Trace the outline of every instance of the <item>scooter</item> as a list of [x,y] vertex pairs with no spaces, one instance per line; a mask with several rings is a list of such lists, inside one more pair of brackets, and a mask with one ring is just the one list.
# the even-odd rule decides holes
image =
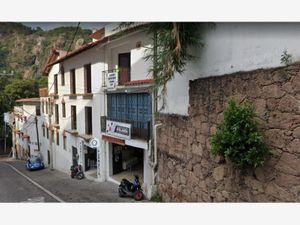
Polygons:
[[134,182],[132,183],[126,179],[122,179],[121,183],[120,184],[118,189],[119,195],[119,197],[133,197],[136,201],[140,201],[143,197],[143,191],[140,184],[138,175],[134,177]]
[[77,165],[77,166],[72,165],[70,169],[71,173],[70,172],[71,178],[75,178],[79,180],[80,180],[84,178],[84,174],[82,168],[82,166],[81,165]]

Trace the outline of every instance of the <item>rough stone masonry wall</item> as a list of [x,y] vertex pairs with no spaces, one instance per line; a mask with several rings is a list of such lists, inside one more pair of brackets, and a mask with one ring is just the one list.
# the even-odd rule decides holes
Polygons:
[[[189,116],[185,117],[174,115],[166,115],[160,114],[158,118],[163,124],[158,133],[158,190],[164,201],[174,201],[221,202],[226,201],[233,202],[247,201],[251,202],[292,201],[300,201],[300,64],[297,63],[286,67],[237,73],[223,76],[195,80],[190,82],[190,99]],[[235,169],[221,157],[210,155],[209,137],[216,131],[216,126],[223,118],[223,111],[230,96],[235,96],[240,102],[246,99],[254,104],[258,116],[256,119],[266,142],[273,154],[263,167],[252,170],[240,171]]]

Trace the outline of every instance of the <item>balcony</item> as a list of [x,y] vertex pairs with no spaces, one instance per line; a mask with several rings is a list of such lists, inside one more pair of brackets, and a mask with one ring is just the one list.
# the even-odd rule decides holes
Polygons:
[[128,68],[118,68],[120,69],[116,69],[110,70],[102,71],[102,87],[105,87],[113,89],[114,88],[118,86],[121,86],[130,81],[130,69]]
[[131,124],[131,138],[134,139],[140,139],[148,141],[150,140],[151,130],[151,121],[146,121],[148,122],[142,121],[134,121],[115,118],[103,116],[101,118],[101,132],[107,133],[107,122],[108,120],[122,123]]
[[40,88],[39,91],[39,97],[48,97],[48,88]]

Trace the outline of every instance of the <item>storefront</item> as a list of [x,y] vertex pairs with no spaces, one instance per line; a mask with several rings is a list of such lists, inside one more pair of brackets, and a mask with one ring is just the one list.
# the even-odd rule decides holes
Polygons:
[[97,169],[97,152],[95,148],[92,148],[88,146],[85,146],[84,152],[85,166],[85,171],[87,171],[93,169]]
[[116,144],[111,144],[111,174],[111,178],[119,182],[124,178],[128,179],[129,180],[133,180],[133,179],[135,175],[139,176],[141,184],[142,182],[143,184],[144,172],[144,153],[143,149],[125,145],[125,146],[120,145]]

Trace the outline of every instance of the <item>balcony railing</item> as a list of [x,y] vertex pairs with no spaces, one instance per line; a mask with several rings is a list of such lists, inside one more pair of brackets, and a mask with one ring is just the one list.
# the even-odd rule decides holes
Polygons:
[[120,69],[116,69],[110,70],[102,71],[102,87],[108,87],[108,74],[113,73],[117,74],[116,75],[116,86],[120,85],[124,85],[125,83],[130,81],[130,68],[118,68]]
[[131,138],[136,138],[146,140],[150,140],[151,132],[151,121],[137,121],[127,120],[103,116],[101,118],[101,130],[102,132],[106,132],[106,121],[109,120],[124,123],[131,124]]

